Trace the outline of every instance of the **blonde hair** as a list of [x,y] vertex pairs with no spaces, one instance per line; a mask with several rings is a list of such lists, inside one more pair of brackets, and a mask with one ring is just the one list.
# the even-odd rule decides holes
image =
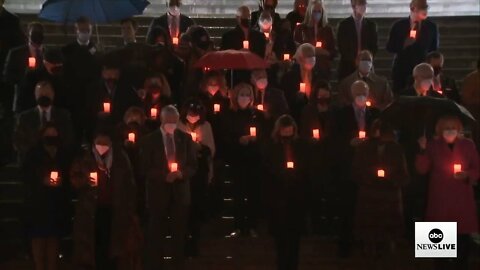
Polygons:
[[141,122],[140,124],[143,125],[146,119],[146,116],[144,111],[142,108],[133,106],[134,107],[131,107],[125,112],[123,120],[124,120],[124,123],[128,123],[126,122],[133,116],[137,116],[139,117]]
[[322,17],[319,23],[321,27],[325,27],[328,23],[328,19],[323,1],[321,0],[311,0],[308,5],[306,11],[304,21],[303,23],[307,26],[311,26],[313,21],[313,17],[312,15],[316,5],[318,4],[321,5],[322,11]]
[[171,89],[167,79],[166,78],[162,73],[158,73],[150,76],[145,80],[145,82],[144,86],[146,90],[150,88],[150,86],[154,85],[154,82],[153,84],[152,79],[159,79],[161,84],[161,90],[162,88],[161,96],[170,97],[171,97]]
[[236,111],[239,109],[238,98],[239,94],[241,90],[245,89],[249,90],[252,100],[250,104],[250,106],[252,106],[254,98],[254,92],[253,88],[250,84],[246,83],[240,83],[236,85],[235,86],[230,93],[230,105],[232,110]]
[[293,117],[287,114],[284,114],[277,119],[274,126],[271,136],[274,141],[277,142],[280,140],[280,129],[286,127],[292,126],[294,129],[294,133],[293,137],[294,139],[298,138],[298,127]]
[[457,129],[459,133],[462,133],[463,131],[463,125],[459,117],[452,115],[447,115],[438,119],[438,120],[435,127],[435,134],[440,137],[445,129],[445,127],[448,123],[453,122]]

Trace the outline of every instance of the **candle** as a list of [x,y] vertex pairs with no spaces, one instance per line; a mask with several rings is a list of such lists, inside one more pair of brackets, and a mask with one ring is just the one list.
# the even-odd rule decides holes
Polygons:
[[152,119],[156,119],[158,115],[158,111],[157,108],[151,108],[150,113],[150,115]]
[[290,60],[290,55],[288,54],[284,54],[283,56],[283,60],[286,61]]
[[220,112],[221,107],[220,104],[214,104],[214,113],[216,113]]
[[179,41],[178,37],[173,37],[172,40],[173,45],[178,45]]
[[178,163],[174,162],[173,162],[171,163],[170,164],[170,172],[174,172],[178,171]]
[[264,109],[264,108],[263,104],[259,104],[258,103],[257,108],[259,111],[263,111]]
[[129,133],[128,136],[128,141],[132,142],[133,144],[135,141],[135,133],[131,132],[133,133]]
[[255,137],[256,137],[256,127],[250,127],[250,136]]
[[384,178],[385,176],[385,171],[383,169],[379,169],[378,171],[377,169],[377,176],[380,178]]
[[264,34],[267,40],[268,38],[269,40],[269,34],[270,33],[266,32]]
[[410,38],[415,39],[416,37],[417,31],[415,30],[410,30]]
[[190,134],[192,138],[192,139],[195,143],[197,140],[197,133],[195,132],[191,132]]
[[298,22],[297,21],[296,26],[300,25],[300,22]]
[[359,131],[359,133],[358,137],[361,139],[365,139],[366,137],[366,132],[364,131]]
[[57,171],[52,171],[50,174],[50,181],[52,184],[56,184],[58,180],[59,174]]
[[441,90],[437,90],[437,94],[438,93],[441,95],[443,95],[443,91]]
[[243,43],[243,49],[249,49],[249,41],[248,40],[244,40]]
[[454,172],[455,174],[458,173],[462,172],[462,165],[460,164],[454,164]]
[[321,48],[323,44],[322,43],[321,41],[317,41],[315,47],[320,48]]
[[106,113],[110,113],[111,108],[111,104],[108,102],[104,102],[103,105],[103,111]]
[[305,93],[306,91],[306,84],[302,82],[301,84],[300,82],[300,91],[301,93]]
[[312,134],[313,132],[313,138],[318,140],[320,138],[320,134],[319,129],[313,129]]
[[372,103],[371,101],[366,101],[366,106],[369,107],[373,104]]
[[287,168],[289,169],[293,169],[294,167],[294,162],[290,161],[288,162],[287,163]]
[[34,57],[29,57],[28,60],[28,66],[31,70],[32,69],[36,67],[36,58]]
[[90,178],[90,180],[93,186],[97,186],[98,182],[98,176],[97,172],[91,172],[89,176]]

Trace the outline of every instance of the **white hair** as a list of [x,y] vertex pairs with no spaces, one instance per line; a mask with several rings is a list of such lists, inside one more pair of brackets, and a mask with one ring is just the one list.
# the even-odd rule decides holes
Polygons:
[[176,107],[172,105],[169,105],[162,108],[161,113],[161,118],[164,120],[167,115],[175,115],[178,119],[180,115]]

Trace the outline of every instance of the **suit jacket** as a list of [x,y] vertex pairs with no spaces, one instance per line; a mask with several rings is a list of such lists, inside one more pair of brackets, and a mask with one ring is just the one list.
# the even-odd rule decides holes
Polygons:
[[[222,35],[221,50],[225,50],[230,49],[239,50],[243,48],[243,41],[246,39],[243,31],[240,26],[237,25],[234,29],[228,31]],[[258,31],[251,29],[250,28],[248,37],[249,45],[249,50],[263,58],[265,55],[265,49],[266,43],[265,36]]]
[[190,180],[197,168],[196,153],[191,136],[177,129],[174,134],[176,161],[178,164],[178,170],[182,172],[183,178],[175,180],[173,183],[166,183],[166,177],[169,172],[169,166],[165,152],[165,146],[163,140],[163,135],[160,129],[158,129],[145,137],[140,143],[140,155],[142,170],[146,177],[147,195],[147,207],[151,214],[158,213],[159,209],[163,209],[170,203],[170,199],[174,199],[174,204],[189,206],[190,202]]
[[[157,18],[153,19],[150,25],[146,36],[146,40],[150,40],[154,37],[151,37],[152,33],[151,30],[156,27],[161,27],[166,30],[167,35],[171,40],[171,38],[168,25],[168,16],[169,15],[165,14]],[[180,35],[186,32],[189,27],[195,24],[193,20],[187,16],[182,14],[180,14],[180,22],[179,27],[180,25],[179,33]]]
[[[402,92],[401,93],[402,96],[418,96],[418,95],[414,87],[412,86],[407,88]],[[436,91],[433,90],[433,89],[429,89],[431,90],[428,90],[426,96],[438,98],[444,98],[444,96],[443,96]]]
[[137,42],[135,43],[129,43],[117,48],[115,52],[121,60],[122,75],[123,81],[137,89],[143,87],[145,74],[147,73],[148,69],[148,64],[152,53],[153,47],[149,45],[144,43]]
[[[270,87],[268,87],[264,90],[265,92],[263,99],[263,104],[266,111],[270,114],[271,118],[275,119],[284,114],[288,113],[289,109],[288,104],[283,91],[282,90]],[[259,104],[261,103],[261,93],[257,93],[256,103]]]
[[[251,27],[255,29],[259,30],[258,22],[260,15],[263,11],[264,10],[259,10],[251,12]],[[272,26],[273,30],[277,30],[279,27],[281,22],[281,18],[279,14],[275,12],[275,13],[272,17],[273,21],[273,25]]]
[[4,8],[0,12],[0,74],[3,74],[3,70],[5,62],[5,60],[10,49],[14,48],[21,45],[21,44],[25,44],[25,37],[21,28],[19,18],[15,15],[9,12]]
[[[4,71],[4,79],[7,83],[14,84],[18,84],[23,78],[27,69],[28,61],[29,56],[30,58],[30,50],[28,45],[24,45],[11,49],[8,54],[5,62]],[[36,65],[37,68],[43,66],[43,63],[37,59]]]
[[[369,98],[372,102],[372,106],[373,106],[379,109],[383,109],[389,104],[393,101],[393,93],[391,90],[387,79],[372,72],[370,72],[366,78],[366,82],[369,87]],[[351,95],[351,86],[354,82],[358,80],[363,80],[360,76],[359,72],[355,71],[347,77],[343,79],[340,83],[338,87],[338,92],[340,104],[341,106],[345,106],[352,103],[353,99]]]
[[291,30],[293,34],[293,32],[298,24],[302,23],[304,21],[304,17],[299,14],[299,13],[295,11],[291,11],[286,15],[286,19],[290,22],[290,30]]
[[[338,49],[341,56],[339,67],[339,81],[355,71],[355,61],[358,54],[359,53],[357,32],[354,18],[351,16],[340,22],[338,26],[337,39]],[[374,56],[378,49],[377,26],[375,22],[367,18],[363,18],[361,24],[361,39],[360,50],[369,50]]]

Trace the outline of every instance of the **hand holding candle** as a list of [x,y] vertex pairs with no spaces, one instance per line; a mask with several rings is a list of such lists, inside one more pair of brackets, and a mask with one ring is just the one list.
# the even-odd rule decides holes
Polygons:
[[366,101],[366,106],[369,107],[373,106],[372,105],[372,102],[369,100]]
[[302,83],[304,82],[300,83],[299,90],[301,93],[306,93],[306,83]]
[[256,137],[257,133],[256,131],[256,127],[250,127],[250,136],[255,137]]
[[103,112],[106,113],[110,113],[111,111],[111,104],[108,102],[104,102],[103,105]]
[[454,173],[456,174],[462,172],[462,165],[460,164],[454,164]]
[[380,178],[384,178],[385,176],[385,170],[381,169],[377,170],[377,177]]
[[285,61],[289,61],[290,59],[290,55],[288,54],[284,54],[283,57],[284,62]]
[[179,38],[177,37],[173,37],[172,40],[173,45],[178,45],[179,43]]
[[53,186],[57,186],[59,183],[59,173],[56,171],[52,171],[50,172],[49,185]]
[[156,119],[158,115],[158,111],[157,108],[151,108],[150,111],[150,115],[151,119]]
[[248,40],[244,40],[243,43],[243,49],[247,49],[248,51],[249,47],[249,41]]
[[364,131],[359,131],[358,138],[361,139],[365,139],[366,137],[366,132]]
[[29,57],[28,60],[28,66],[30,69],[34,69],[36,66],[36,58],[34,57]]
[[412,29],[411,31],[410,29],[409,37],[412,39],[416,39],[417,31]]
[[288,161],[287,164],[287,168],[289,169],[293,169],[294,167],[294,162],[290,161]]
[[132,143],[135,143],[135,133],[132,132],[128,134],[128,141]]
[[214,104],[214,113],[219,113],[221,108],[220,104]]
[[98,186],[98,176],[97,172],[91,172],[89,175],[90,185],[94,187]]
[[313,129],[312,134],[314,139],[319,140],[320,138],[320,133],[319,129]]
[[171,162],[169,166],[170,172],[177,172],[178,170],[178,163],[174,162]]
[[317,41],[315,47],[318,48],[322,48],[322,44],[323,45],[321,41]]
[[262,111],[264,111],[264,107],[263,104],[258,104],[257,106],[257,110]]
[[192,141],[197,142],[198,137],[197,139],[197,133],[195,132],[191,132],[190,134],[192,138]]

